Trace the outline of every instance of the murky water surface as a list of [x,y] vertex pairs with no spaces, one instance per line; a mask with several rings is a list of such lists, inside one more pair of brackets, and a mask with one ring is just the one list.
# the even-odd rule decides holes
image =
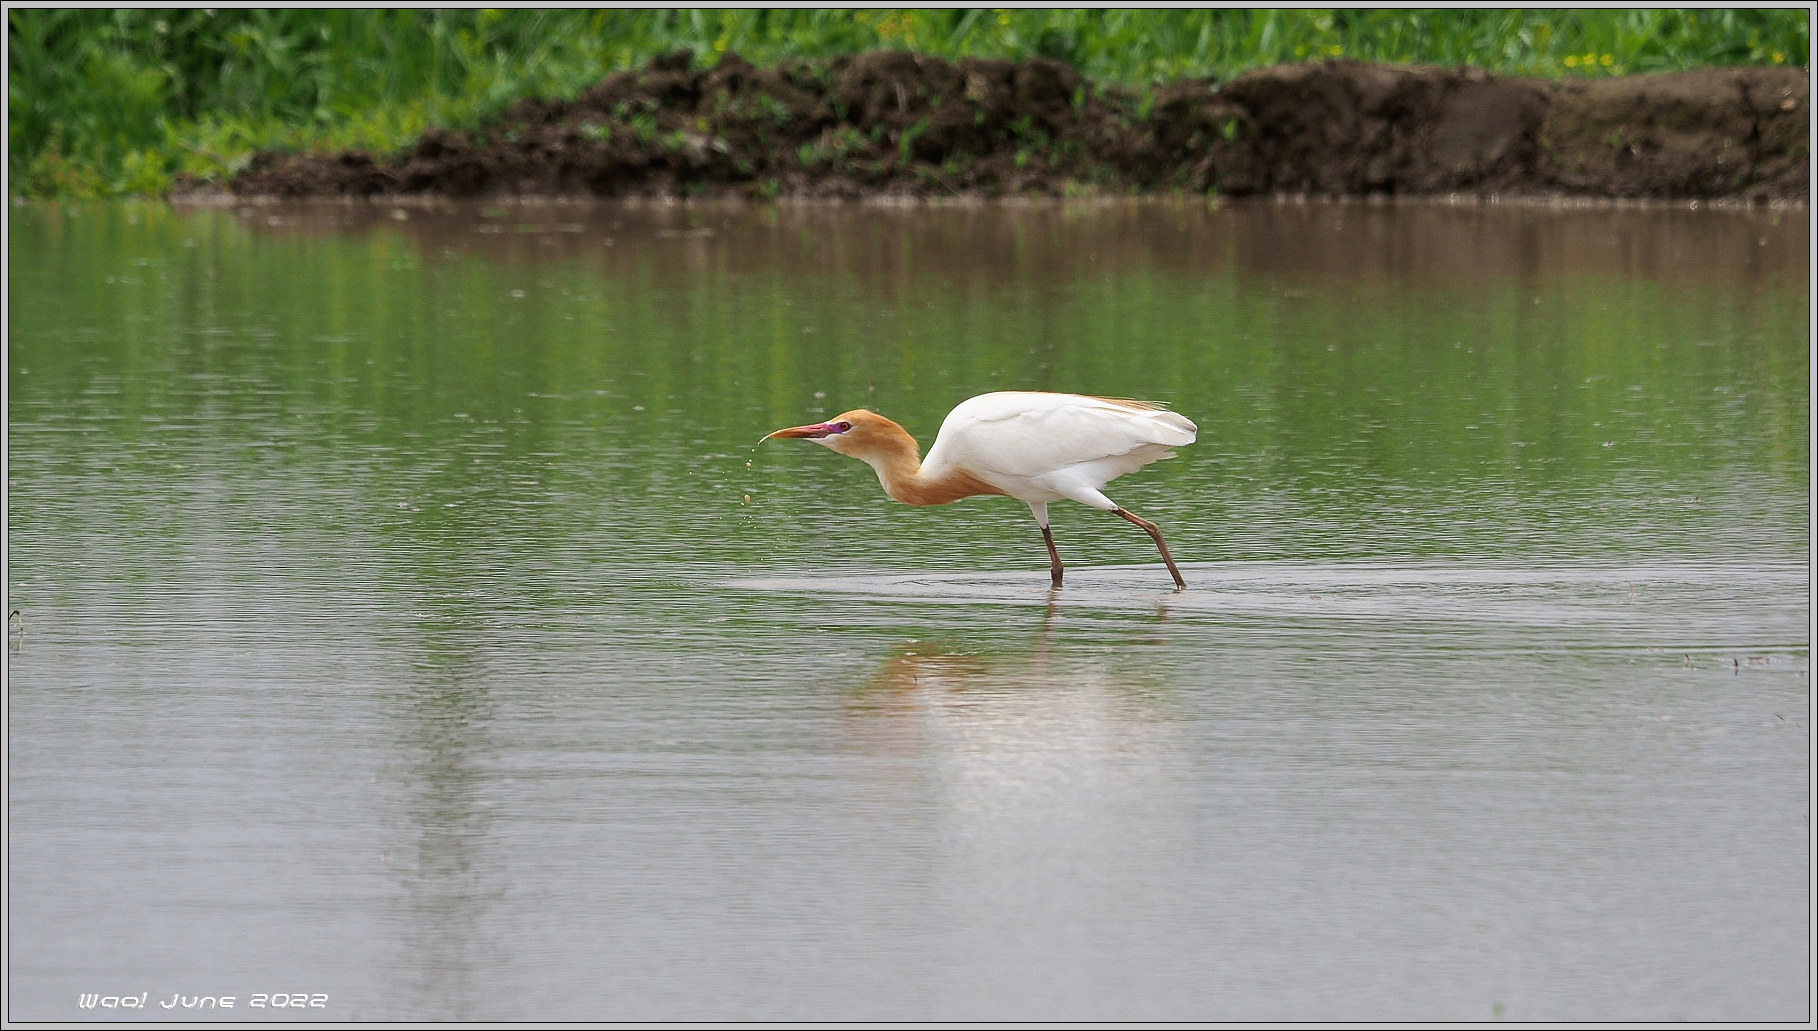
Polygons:
[[[503,207],[483,209],[16,207],[10,212],[8,693],[10,1014],[21,1021],[133,1016],[101,1004],[232,996],[240,1018],[264,995],[325,1019],[1809,1019],[1809,242],[1806,214],[1417,207],[1126,205],[989,209]],[[888,503],[865,467],[797,440],[752,446],[766,431],[869,405],[928,438],[954,402],[1003,387],[1069,390],[1167,401],[1199,422],[1200,442],[1108,491],[1164,528],[1191,587],[1174,594],[1147,538],[1123,521],[1062,502],[1053,514],[1070,581],[1056,594],[1027,508],[1002,498],[920,510]]]

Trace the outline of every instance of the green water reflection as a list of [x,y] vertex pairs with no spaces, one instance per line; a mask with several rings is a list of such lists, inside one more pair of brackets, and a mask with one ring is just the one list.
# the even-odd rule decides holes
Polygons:
[[[1557,555],[1720,548],[1795,560],[1803,555],[1809,441],[1804,219],[1757,213],[1526,211],[1320,207],[1222,210],[1156,206],[934,211],[510,208],[476,211],[174,211],[156,207],[18,208],[11,221],[10,364],[15,531],[23,536],[190,518],[204,500],[224,531],[302,544],[364,534],[408,542],[427,575],[582,563],[623,576],[739,567],[1038,568],[1043,555],[1017,505],[978,501],[937,513],[890,509],[862,467],[755,440],[769,429],[847,407],[874,406],[926,438],[953,402],[996,387],[1073,390],[1165,400],[1199,421],[1201,440],[1184,458],[1117,485],[1114,494],[1161,521],[1187,560],[1400,554]],[[1062,513],[1076,562],[1141,562],[1146,542],[1085,513]],[[43,491],[101,480],[108,490]]]

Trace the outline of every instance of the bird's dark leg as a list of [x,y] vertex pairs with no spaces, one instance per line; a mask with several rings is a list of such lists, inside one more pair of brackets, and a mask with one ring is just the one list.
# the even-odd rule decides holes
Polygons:
[[1057,588],[1062,585],[1063,573],[1063,565],[1055,545],[1051,530],[1048,526],[1044,525],[1041,528],[1051,561],[1052,567],[1052,586]]
[[1171,556],[1159,529],[1156,524],[1120,507],[1113,510],[1117,515],[1142,528],[1150,535],[1156,544],[1165,563],[1177,586],[1177,590],[1185,590],[1185,582]]

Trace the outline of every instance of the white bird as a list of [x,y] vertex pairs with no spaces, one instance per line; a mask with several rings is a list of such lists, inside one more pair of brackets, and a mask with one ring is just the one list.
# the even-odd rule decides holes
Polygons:
[[1053,586],[1060,587],[1064,571],[1049,524],[1047,504],[1063,498],[1113,513],[1144,529],[1153,539],[1179,590],[1186,586],[1156,524],[1118,506],[1101,491],[1106,482],[1161,459],[1175,457],[1171,449],[1195,442],[1198,429],[1190,419],[1147,402],[1048,392],[996,392],[973,397],[951,410],[924,461],[914,438],[895,422],[868,410],[848,411],[826,422],[777,430],[764,438],[805,438],[871,465],[889,498],[912,505],[938,505],[977,495],[1004,495],[1027,503],[1041,529],[1051,561]]

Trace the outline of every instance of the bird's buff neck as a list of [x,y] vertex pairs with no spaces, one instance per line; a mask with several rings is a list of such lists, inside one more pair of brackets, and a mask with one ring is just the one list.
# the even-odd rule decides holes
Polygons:
[[894,500],[914,506],[929,506],[949,503],[969,496],[1003,493],[961,469],[946,470],[925,468],[920,459],[919,447],[913,437],[895,423],[879,418],[880,425],[873,427],[859,440],[850,441],[849,446],[835,448],[867,463],[874,469],[886,494]]

